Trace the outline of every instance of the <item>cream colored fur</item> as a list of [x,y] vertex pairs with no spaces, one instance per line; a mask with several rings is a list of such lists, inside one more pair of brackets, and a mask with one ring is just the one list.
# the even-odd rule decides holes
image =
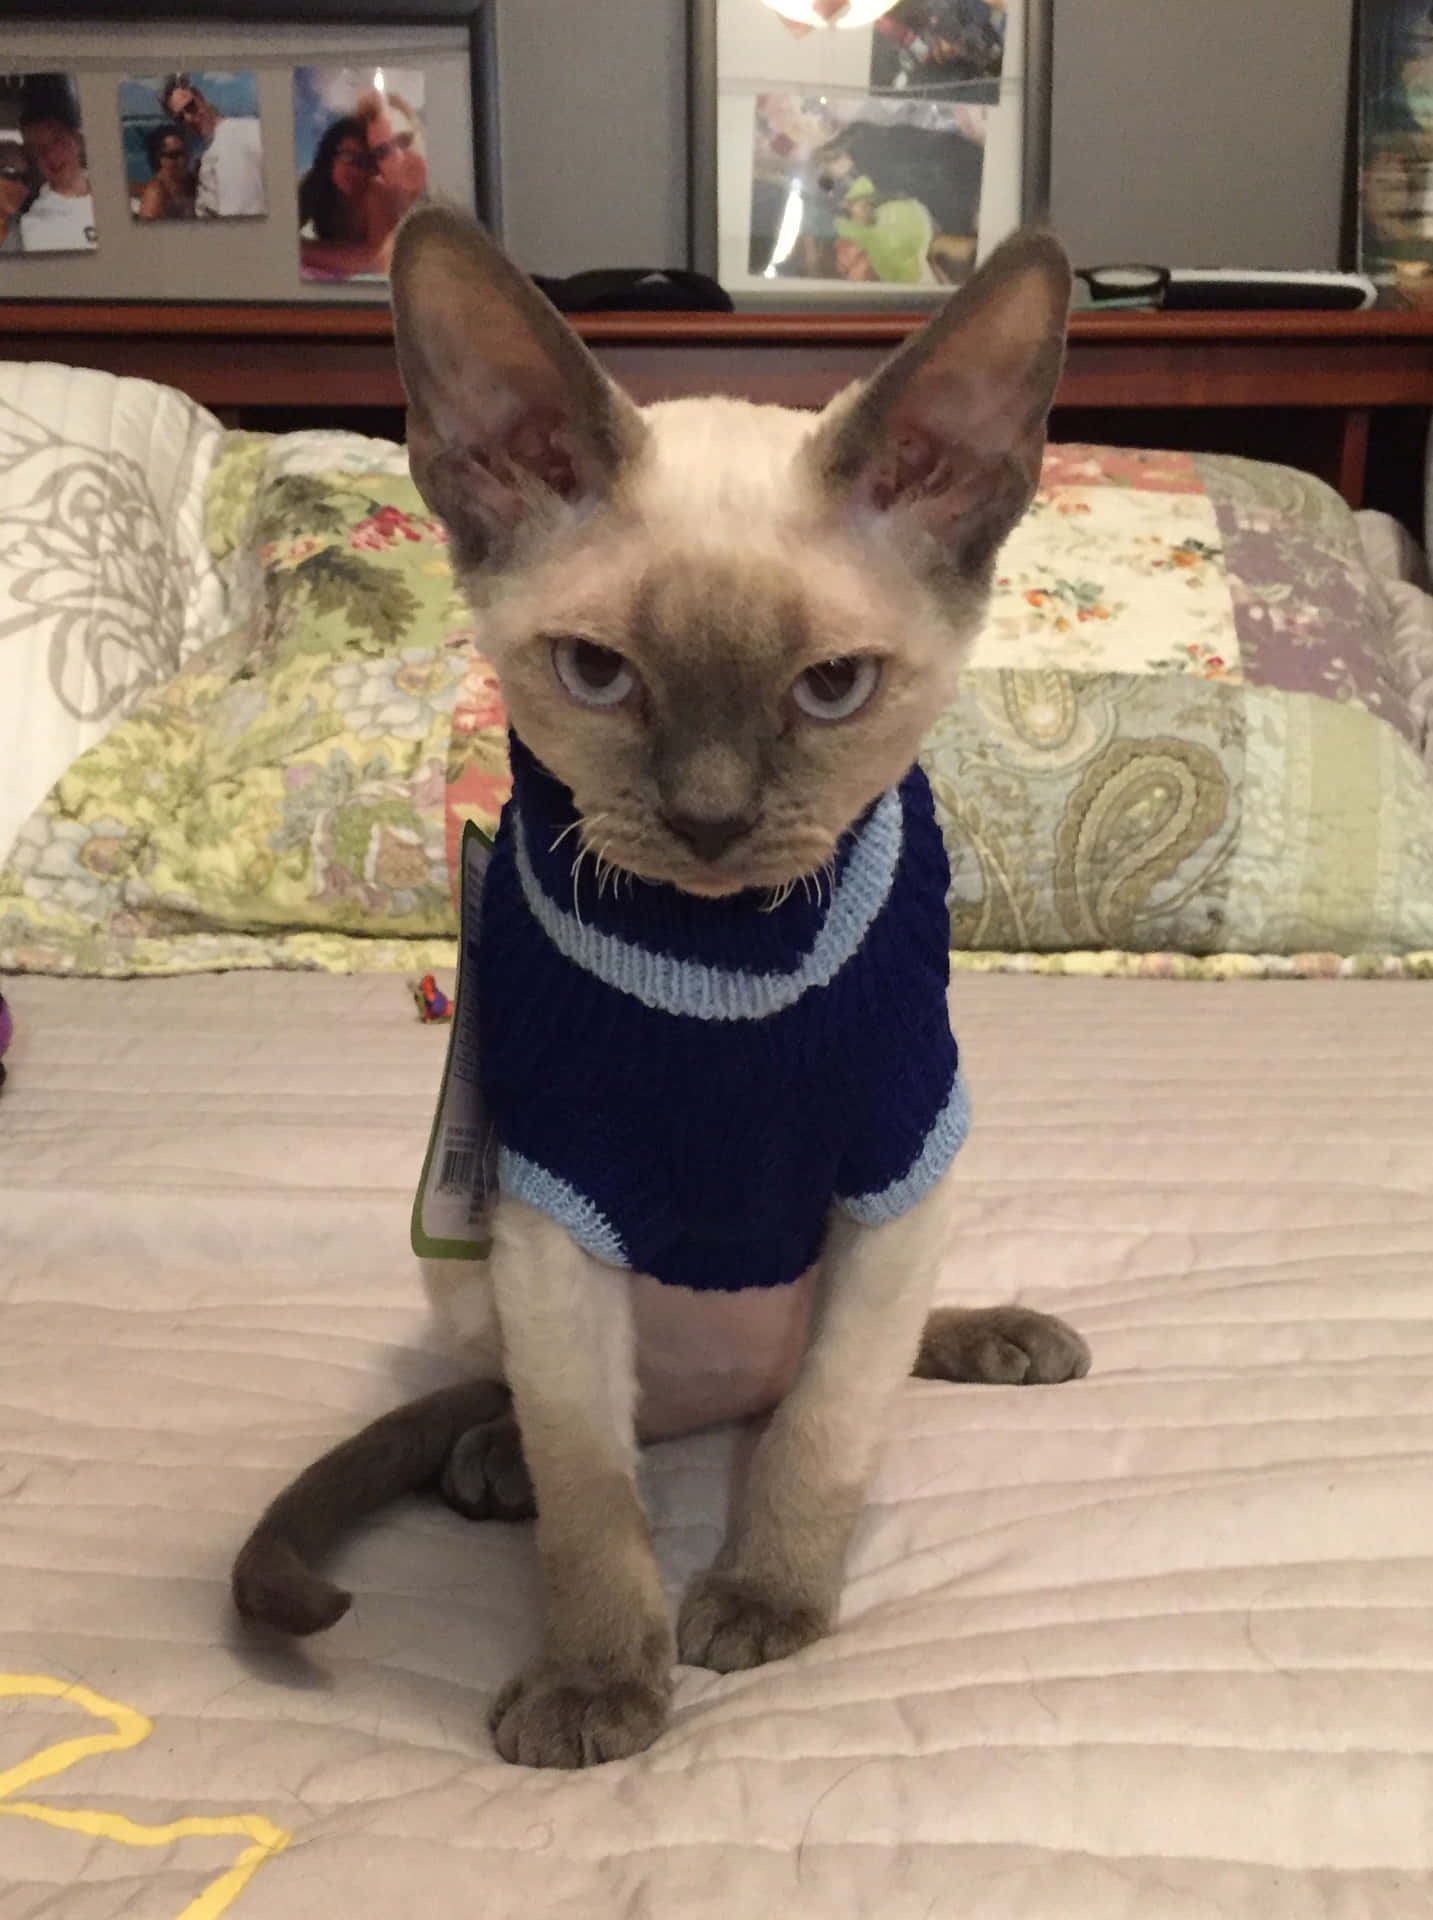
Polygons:
[[[506,1689],[494,1713],[494,1736],[504,1757],[520,1762],[579,1765],[633,1751],[660,1730],[670,1685],[671,1633],[635,1480],[638,1367],[630,1278],[591,1259],[550,1221],[520,1203],[504,1199],[495,1213],[493,1253],[485,1274],[470,1272],[469,1325],[500,1325],[524,1452],[538,1499],[537,1538],[548,1594],[546,1643],[540,1660]],[[833,1218],[809,1342],[756,1453],[742,1509],[716,1570],[692,1583],[680,1615],[680,1652],[687,1663],[735,1666],[788,1653],[827,1629],[835,1613],[846,1545],[879,1451],[889,1400],[910,1369],[950,1237],[951,1174],[908,1214],[874,1229]],[[461,1295],[446,1305],[461,1317]],[[690,1301],[699,1323],[703,1302]]]
[[760,1620],[759,1647],[772,1658],[827,1630],[836,1610],[845,1551],[884,1437],[889,1402],[911,1367],[942,1264],[949,1252],[954,1166],[913,1209],[890,1222],[868,1228],[833,1213],[810,1338],[794,1382],[777,1407],[754,1457],[741,1512],[714,1571],[695,1580],[684,1601],[678,1629],[682,1660],[721,1668],[750,1664],[753,1614]]
[[[817,417],[716,398],[634,409],[487,239],[460,217],[432,208],[409,218],[394,258],[395,308],[414,476],[452,531],[454,552],[519,735],[573,793],[589,850],[617,869],[708,895],[787,885],[819,872],[854,819],[908,768],[982,618],[996,548],[1032,493],[1060,356],[1069,275],[1048,237],[1019,238],[880,374]],[[636,1751],[657,1735],[665,1715],[672,1641],[634,1479],[636,1437],[775,1409],[719,1566],[693,1584],[679,1616],[682,1658],[726,1669],[780,1656],[826,1631],[835,1613],[846,1544],[876,1461],[889,1400],[913,1364],[949,1233],[950,1176],[904,1217],[874,1228],[833,1217],[820,1272],[774,1297],[709,1300],[599,1266],[551,1222],[510,1200],[499,1201],[487,1266],[427,1269],[429,1291],[475,1372],[509,1379],[536,1499],[549,1614],[542,1657],[500,1695],[492,1721],[500,1753],[525,1763],[572,1766]],[[851,722],[807,725],[791,701],[806,669],[845,655],[878,661],[877,693]],[[564,635],[619,653],[644,698],[596,711],[570,697],[553,666]],[[740,817],[741,831],[714,853],[695,846],[679,822]],[[1078,1370],[1079,1341],[1070,1335],[1032,1379]],[[941,1351],[961,1353],[958,1315]]]
[[[984,594],[968,593],[956,613],[911,569],[886,521],[834,519],[810,455],[819,430],[816,418],[729,399],[668,402],[646,410],[643,448],[601,510],[569,514],[567,524],[532,565],[485,587],[483,645],[499,671],[514,726],[545,765],[559,764],[584,816],[593,821],[591,844],[618,867],[699,892],[730,892],[820,870],[853,818],[905,771],[930,717],[948,702],[983,609]],[[776,712],[804,667],[856,652],[881,658],[881,693],[859,729],[808,730],[789,774],[768,782],[761,824],[719,871],[709,871],[663,829],[646,787],[636,778],[614,783],[614,752],[630,745],[623,715],[578,711],[554,680],[548,651],[551,634],[578,633],[622,653],[660,697],[683,703],[676,665],[690,670],[710,643],[716,612],[721,633],[741,632],[745,651],[722,664],[742,671],[751,708]],[[688,763],[680,777],[701,796],[717,786],[712,767]]]

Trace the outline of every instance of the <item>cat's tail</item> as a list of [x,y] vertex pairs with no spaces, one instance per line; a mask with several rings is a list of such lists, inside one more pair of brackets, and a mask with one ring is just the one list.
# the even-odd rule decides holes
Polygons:
[[388,1413],[310,1465],[269,1506],[236,1558],[231,1577],[232,1598],[240,1614],[293,1635],[306,1635],[331,1627],[347,1612],[352,1596],[315,1573],[312,1566],[336,1545],[345,1528],[380,1506],[436,1480],[462,1434],[505,1415],[511,1402],[506,1388],[494,1381],[472,1381],[437,1391]]

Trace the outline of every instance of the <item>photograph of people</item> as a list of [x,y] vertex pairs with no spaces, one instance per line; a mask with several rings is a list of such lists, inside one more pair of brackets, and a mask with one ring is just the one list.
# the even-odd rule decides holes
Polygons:
[[0,211],[6,223],[0,253],[93,251],[97,244],[94,208],[83,133],[78,88],[71,74],[45,71],[0,76],[0,152],[4,155],[0,186]]
[[196,218],[197,173],[190,162],[189,150],[182,133],[173,124],[163,124],[150,129],[144,140],[146,156],[152,175],[144,185],[133,204],[133,216],[144,221]]
[[252,72],[172,72],[157,82],[125,82],[125,87],[153,87],[159,114],[181,132],[196,158],[195,214],[198,219],[262,217],[267,211],[256,79]]
[[426,189],[428,173],[422,116],[424,89],[422,73],[404,70],[302,67],[295,70],[295,128],[301,275],[306,280],[339,281],[385,277],[398,220]]
[[0,136],[0,255],[22,252],[21,217],[38,189],[38,177],[17,136]]

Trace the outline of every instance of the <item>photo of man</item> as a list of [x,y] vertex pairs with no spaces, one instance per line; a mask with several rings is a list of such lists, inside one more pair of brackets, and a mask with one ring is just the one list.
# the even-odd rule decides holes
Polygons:
[[425,93],[423,73],[410,70],[300,67],[294,71],[295,127],[301,277],[314,282],[385,278],[400,217],[427,189],[428,170],[422,113]]
[[[152,93],[156,110],[154,123],[164,122],[183,137],[195,175],[194,218],[259,218],[267,213],[262,144],[255,75],[251,72],[174,72],[155,80],[125,81],[121,88],[121,117],[126,133],[126,163],[131,160],[131,126],[147,142],[151,128],[139,94]],[[135,217],[184,217],[173,213],[145,215],[134,205]],[[130,181],[133,206],[135,176],[131,170]]]
[[77,85],[72,75],[61,72],[37,72],[0,77],[0,208],[5,224],[0,253],[86,252],[96,250],[97,236]]

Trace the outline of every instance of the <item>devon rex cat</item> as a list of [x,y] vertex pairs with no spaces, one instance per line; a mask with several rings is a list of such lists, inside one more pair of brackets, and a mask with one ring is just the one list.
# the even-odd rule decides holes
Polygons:
[[[872,1472],[889,1403],[904,1376],[1048,1383],[1085,1372],[1085,1345],[1056,1319],[1023,1309],[928,1311],[950,1236],[951,1169],[968,1117],[947,1010],[947,868],[916,748],[945,702],[985,610],[996,550],[1032,497],[1061,360],[1070,274],[1058,245],[1042,232],[1018,235],[868,382],[815,416],[724,399],[681,400],[639,411],[475,224],[433,206],[410,215],[397,242],[392,280],[413,476],[442,520],[509,705],[515,784],[486,881],[477,969],[485,1090],[501,1147],[492,1259],[427,1276],[476,1381],[393,1413],[313,1467],[271,1507],[235,1564],[239,1609],[299,1633],[332,1623],[348,1600],[309,1569],[349,1517],[425,1480],[474,1515],[535,1513],[548,1607],[543,1654],[499,1695],[490,1720],[499,1753],[522,1764],[574,1767],[635,1753],[658,1737],[668,1714],[673,1659],[731,1671],[790,1654],[832,1625],[848,1539]],[[772,1409],[728,1543],[685,1596],[673,1639],[635,1481],[636,1440]]]

